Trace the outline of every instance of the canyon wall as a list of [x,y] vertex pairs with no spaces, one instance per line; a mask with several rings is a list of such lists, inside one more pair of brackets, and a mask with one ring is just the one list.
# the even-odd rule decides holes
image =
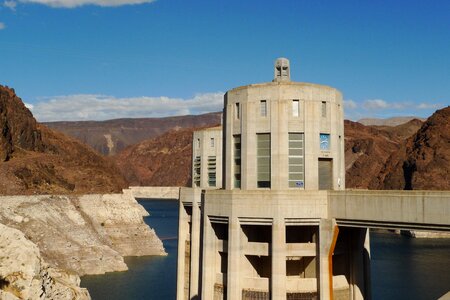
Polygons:
[[24,233],[25,237],[38,246],[43,259],[50,265],[70,272],[80,276],[88,274],[101,274],[114,271],[126,271],[127,267],[122,256],[166,255],[162,243],[153,230],[144,223],[143,216],[149,215],[144,208],[138,204],[132,196],[127,194],[86,195],[82,196],[0,196],[0,223],[19,230]]

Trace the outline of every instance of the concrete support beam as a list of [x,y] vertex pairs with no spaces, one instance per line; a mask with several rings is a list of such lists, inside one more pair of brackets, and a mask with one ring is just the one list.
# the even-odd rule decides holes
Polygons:
[[194,299],[199,296],[199,278],[200,240],[200,219],[201,219],[199,203],[195,199],[192,205],[192,216],[191,223],[192,228],[191,233],[190,255],[191,260],[190,275],[190,299]]
[[281,300],[286,299],[286,241],[285,237],[286,233],[286,228],[285,223],[283,218],[277,218],[273,220],[272,229],[272,241],[271,262],[272,266],[271,291],[271,298],[274,300]]
[[229,221],[229,231],[228,252],[227,295],[227,300],[238,300],[242,298],[241,275],[241,258],[242,254],[241,235],[241,230],[239,221],[237,217],[232,217]]
[[206,215],[203,221],[203,237],[203,257],[202,288],[202,299],[214,299],[214,285],[215,283],[217,270],[216,269],[215,257],[216,245],[215,240],[216,242],[215,234],[210,221]]
[[364,228],[356,228],[352,229],[353,233],[351,240],[350,272],[351,276],[350,280],[352,297],[353,300],[371,299],[370,282],[370,251],[369,230]]
[[179,258],[178,256],[177,273],[177,300],[185,300],[189,296],[185,292],[185,282],[186,284],[185,275],[185,260],[184,262],[185,256],[185,243],[187,238],[189,234],[189,217],[184,209],[183,202],[179,201],[179,214],[178,235],[179,239],[178,240],[178,252]]
[[333,288],[332,259],[332,255],[337,238],[338,232],[338,228],[335,219],[321,219],[319,229],[319,256],[320,254],[319,263],[319,294],[321,300],[329,300],[333,299]]

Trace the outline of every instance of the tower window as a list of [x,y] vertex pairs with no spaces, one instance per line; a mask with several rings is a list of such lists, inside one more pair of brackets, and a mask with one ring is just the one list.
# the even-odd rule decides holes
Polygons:
[[210,141],[210,146],[213,147],[214,147],[215,143],[214,138],[211,138]]
[[267,116],[267,101],[265,100],[261,100],[260,103],[260,116],[265,117]]
[[293,100],[292,103],[292,116],[295,117],[299,117],[299,113],[300,109],[299,104],[300,106],[299,100]]
[[322,117],[326,117],[327,115],[327,106],[325,101],[322,101],[321,110]]
[[216,157],[214,156],[208,156],[208,186],[213,187],[217,186],[216,185]]
[[289,133],[289,155],[288,159],[289,167],[289,188],[304,188],[304,133]]
[[233,140],[234,148],[233,146],[234,154],[234,166],[233,164],[234,170],[234,187],[236,188],[240,188],[241,186],[241,136],[239,135],[235,135],[233,136]]
[[240,119],[240,103],[235,103],[235,117],[236,119]]
[[271,160],[271,152],[270,145],[271,147],[270,135],[269,133],[257,134],[257,188],[270,188],[271,184],[270,180],[271,174],[271,170],[270,166]]
[[197,149],[201,148],[200,147],[200,139],[197,139]]
[[193,163],[194,173],[193,180],[194,178],[194,185],[197,187],[201,186],[200,185],[201,167],[201,158],[200,156],[196,156]]

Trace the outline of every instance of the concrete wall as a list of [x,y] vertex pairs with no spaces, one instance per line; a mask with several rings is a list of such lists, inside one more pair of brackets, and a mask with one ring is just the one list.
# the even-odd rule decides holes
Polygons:
[[160,199],[173,199],[171,200],[179,199],[180,187],[155,187],[135,186],[137,187],[132,186],[127,189],[124,189],[123,192],[125,194],[131,194],[135,198],[139,198]]

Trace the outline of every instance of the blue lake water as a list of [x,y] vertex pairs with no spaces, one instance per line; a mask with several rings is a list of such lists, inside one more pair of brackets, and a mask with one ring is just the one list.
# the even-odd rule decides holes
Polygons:
[[[372,277],[372,293],[373,299],[416,299],[420,300],[437,299],[450,290],[450,239],[414,239],[388,233],[371,233],[371,249],[372,261],[371,265]],[[143,200],[138,202],[149,211],[151,216],[145,218],[145,222],[151,226],[163,240],[164,246],[168,253],[167,257],[132,257],[124,259],[130,270],[126,272],[109,273],[105,275],[87,276],[82,277],[81,285],[89,289],[91,296],[94,300],[154,300],[176,299],[176,276],[177,242],[173,237],[177,236],[178,226],[178,202],[163,200]]]

